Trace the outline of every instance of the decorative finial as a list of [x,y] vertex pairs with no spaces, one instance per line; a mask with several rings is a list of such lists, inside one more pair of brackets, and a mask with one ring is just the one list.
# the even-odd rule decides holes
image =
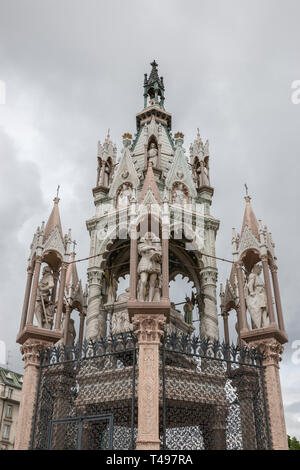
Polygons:
[[244,184],[246,192],[246,196],[248,196],[248,187],[246,183]]
[[58,198],[59,193],[60,185],[58,185],[57,190],[56,198],[57,197]]
[[150,65],[153,67],[157,67],[158,65],[154,59],[153,61]]
[[58,203],[60,199],[59,196],[60,185],[58,185],[57,188],[56,195],[53,201],[54,201],[55,204],[59,204]]
[[246,183],[244,184],[246,192],[245,200],[248,204],[250,202],[251,198],[248,193],[248,187]]

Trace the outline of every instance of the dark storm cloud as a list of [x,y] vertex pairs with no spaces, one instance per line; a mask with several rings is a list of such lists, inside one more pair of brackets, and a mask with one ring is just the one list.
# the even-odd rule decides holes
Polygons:
[[[125,131],[135,132],[135,114],[142,108],[143,100],[142,92],[143,74],[150,71],[149,62],[155,57],[166,84],[166,109],[173,113],[173,130],[184,131],[186,152],[199,127],[203,139],[209,138],[211,151],[211,178],[215,191],[212,213],[222,221],[216,243],[218,256],[231,257],[231,227],[240,229],[244,210],[243,185],[247,182],[256,214],[269,228],[276,244],[282,300],[287,328],[291,341],[287,348],[281,368],[284,399],[294,414],[288,413],[288,425],[299,435],[299,402],[296,398],[294,377],[299,375],[299,366],[291,361],[291,344],[294,339],[300,339],[300,329],[298,317],[298,295],[299,226],[298,213],[300,164],[299,159],[300,138],[299,133],[300,107],[291,103],[291,82],[300,78],[298,18],[300,7],[297,1],[160,1],[105,1],[47,0],[0,1],[0,79],[6,82],[7,104],[0,106],[1,198],[1,339],[5,339],[14,355],[10,365],[20,368],[19,352],[14,342],[19,322],[26,274],[25,270],[29,247],[35,227],[48,217],[57,185],[62,185],[60,207],[64,231],[71,227],[78,244],[78,257],[88,256],[89,240],[84,221],[94,213],[91,190],[95,183],[97,139],[104,140],[108,127],[120,153],[121,135]],[[224,282],[231,267],[219,262],[219,280]],[[79,270],[84,283],[86,266],[80,263]]]

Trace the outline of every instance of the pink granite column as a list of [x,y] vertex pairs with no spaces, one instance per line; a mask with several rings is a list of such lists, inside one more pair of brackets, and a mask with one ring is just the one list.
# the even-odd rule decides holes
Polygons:
[[268,313],[270,321],[270,326],[275,327],[276,327],[273,304],[272,292],[271,287],[269,271],[268,260],[267,256],[262,256],[261,258],[264,276],[265,286],[267,299]]
[[162,299],[164,300],[168,300],[169,298],[169,246],[168,231],[166,231],[163,227],[162,236]]
[[34,272],[33,282],[30,300],[29,310],[27,320],[27,324],[29,325],[33,325],[33,322],[35,310],[35,306],[37,294],[38,285],[42,260],[40,257],[37,257],[35,261]]
[[56,317],[55,326],[55,330],[60,330],[61,328],[61,321],[63,306],[64,297],[65,283],[67,267],[67,263],[63,262],[62,264],[61,271],[61,275],[59,291]]
[[160,450],[159,427],[159,347],[165,321],[165,316],[160,314],[135,314],[133,318],[133,323],[138,340],[139,354],[139,361],[138,368],[139,372],[138,387],[138,435],[136,445],[137,450]]
[[33,271],[32,267],[30,265],[27,270],[27,279],[25,291],[23,307],[21,321],[20,328],[20,332],[22,332],[24,328],[26,323],[28,307],[29,303],[30,293],[32,283]]
[[40,352],[43,347],[48,347],[52,344],[46,341],[29,339],[21,346],[21,351],[23,355],[24,365],[24,375],[22,389],[21,399],[18,417],[14,449],[17,450],[27,450],[30,448],[32,427],[35,409],[35,404],[38,381],[40,357],[39,359]]
[[271,438],[272,436],[272,448],[275,450],[288,450],[288,447],[284,412],[279,372],[279,364],[283,351],[283,347],[275,338],[272,338],[251,342],[250,345],[259,348],[263,355],[263,365],[265,368],[265,385],[269,411]]
[[238,286],[239,295],[240,307],[238,311],[239,321],[240,333],[247,332],[248,330],[246,315],[246,306],[244,290],[244,285],[242,267],[242,263],[240,262],[236,262],[235,265],[237,274]]
[[224,326],[224,334],[225,344],[228,345],[229,345],[229,335],[228,318],[228,312],[225,312],[222,314]]
[[83,338],[84,329],[85,315],[83,312],[80,312],[80,318],[79,335],[78,343],[79,345],[79,350],[81,351],[82,348]]
[[67,304],[65,317],[64,322],[64,326],[63,324],[64,330],[64,338],[63,336],[64,345],[68,344],[67,343],[67,339],[69,327],[69,324],[72,308],[68,305]]
[[277,274],[277,266],[273,265],[271,265],[271,271],[273,286],[274,293],[276,306],[278,320],[278,324],[279,328],[282,332],[285,332],[285,329],[283,317],[282,308],[280,295],[279,286]]
[[131,232],[130,254],[130,300],[136,300],[137,294],[137,259],[138,261],[137,243],[136,232],[132,233]]
[[54,304],[56,300],[57,285],[58,283],[59,273],[58,271],[54,271],[53,273],[54,281],[54,285],[51,296],[51,300],[53,303]]

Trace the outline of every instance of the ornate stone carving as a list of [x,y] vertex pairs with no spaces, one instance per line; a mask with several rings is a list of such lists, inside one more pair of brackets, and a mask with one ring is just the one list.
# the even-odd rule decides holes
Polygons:
[[151,164],[152,162],[152,166],[155,167],[157,166],[157,162],[158,150],[155,143],[153,141],[150,145],[150,147],[148,153],[148,166],[150,162]]
[[20,350],[22,355],[22,359],[25,363],[25,367],[28,365],[33,365],[38,366],[40,363],[40,354],[42,349],[50,346],[49,342],[46,341],[29,339],[20,347]]
[[128,207],[131,198],[133,193],[132,185],[129,183],[123,183],[121,187],[119,189],[117,195],[117,205],[120,209]]
[[138,314],[134,316],[133,323],[134,329],[139,342],[146,342],[153,343],[160,342],[160,339],[163,334],[165,322],[165,317],[162,315],[154,315]]
[[43,268],[42,277],[38,284],[36,303],[35,308],[35,312],[38,323],[38,328],[44,328],[51,329],[53,325],[54,313],[54,306],[51,299],[52,293],[54,286],[54,277],[51,269],[48,265]]
[[251,249],[253,249],[257,251],[260,249],[259,244],[257,240],[250,230],[246,224],[240,240],[239,241],[238,253],[239,257],[241,256],[244,251]]
[[137,270],[139,279],[137,289],[137,294],[138,300],[143,302],[146,301],[150,302],[155,301],[159,301],[161,296],[161,246],[160,239],[152,233],[148,232],[144,237],[142,237],[138,245],[138,250],[140,257],[140,259]]
[[188,193],[187,189],[184,185],[183,183],[175,183],[173,187],[172,196],[172,201],[174,204],[181,205],[181,206],[188,202]]
[[249,276],[246,286],[246,303],[251,319],[253,329],[264,328],[268,326],[267,317],[267,298],[264,283],[260,276],[261,270],[262,270],[261,266],[257,264],[253,267],[252,271]]
[[[130,323],[127,307],[127,302],[130,297],[130,289],[126,288],[124,293],[119,295],[115,304],[115,310],[112,317],[111,326],[111,334],[117,334],[125,332],[132,331],[133,327],[132,323]],[[124,304],[124,308],[118,307],[122,304]]]

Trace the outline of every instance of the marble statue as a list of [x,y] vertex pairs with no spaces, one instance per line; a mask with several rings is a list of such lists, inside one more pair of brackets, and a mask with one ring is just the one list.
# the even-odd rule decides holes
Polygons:
[[52,271],[49,266],[45,266],[42,272],[42,277],[39,282],[38,285],[36,303],[35,312],[39,328],[44,328],[51,329],[53,325],[54,313],[54,306],[51,300],[51,296],[54,285],[54,279]]
[[148,232],[144,237],[142,237],[138,245],[138,251],[141,258],[138,265],[137,271],[139,279],[138,283],[137,296],[139,301],[159,301],[161,291],[160,287],[161,269],[161,248],[160,239],[153,234]]
[[104,170],[104,174],[103,185],[104,187],[108,187],[110,182],[110,176],[111,168],[109,164],[107,163],[105,163]]
[[[125,304],[124,309],[114,311],[111,322],[111,334],[117,334],[130,331],[133,329],[133,325],[129,322],[129,317],[126,305]],[[119,295],[115,304],[115,308],[118,309],[118,304],[122,304],[128,301],[130,296],[130,289],[126,288],[124,292]]]
[[268,315],[267,310],[267,300],[265,288],[264,283],[260,276],[262,269],[260,265],[256,264],[253,268],[248,278],[246,286],[246,302],[249,313],[251,318],[252,324],[253,329],[262,328],[268,326],[267,319]]
[[118,287],[118,282],[116,278],[114,273],[110,278],[109,281],[107,297],[107,304],[112,304],[114,303],[116,299],[116,295]]
[[184,312],[184,320],[187,324],[192,325],[192,321],[193,321],[192,315],[195,303],[194,293],[192,293],[192,298],[186,296],[185,301],[186,299],[186,302],[183,308]]
[[157,165],[157,161],[158,151],[155,143],[153,141],[150,145],[150,147],[148,153],[148,165],[151,161],[153,167],[156,167]]
[[183,205],[186,201],[186,197],[184,192],[184,188],[182,183],[180,183],[176,188],[173,195],[173,202],[174,204]]
[[66,326],[66,316],[65,316],[63,321],[62,338],[56,344],[61,347],[64,346],[74,346],[75,342],[76,335],[75,324],[74,320],[71,318],[69,318],[69,321],[67,335],[66,343],[65,345],[64,341]]
[[122,184],[121,190],[118,197],[118,207],[126,207],[129,205],[131,197],[132,197],[132,189],[128,184],[124,183]]

